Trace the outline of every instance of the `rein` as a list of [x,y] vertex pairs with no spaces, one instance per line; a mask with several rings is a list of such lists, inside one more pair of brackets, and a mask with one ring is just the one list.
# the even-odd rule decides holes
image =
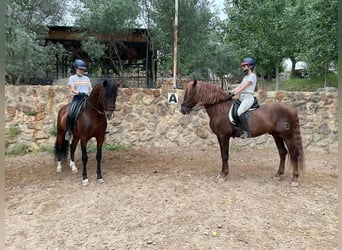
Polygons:
[[219,101],[215,103],[204,105],[207,106],[214,106],[221,103],[228,101],[232,99],[232,96],[227,96],[226,98]]
[[105,112],[99,110],[93,105],[88,101],[88,99],[85,101],[95,110],[101,115],[105,115]]
[[205,108],[207,105],[207,107],[211,107],[224,102],[231,100],[233,96],[227,96],[226,98],[214,103],[210,104],[204,104],[206,105],[200,104],[201,103],[195,105],[192,109],[191,111],[196,112],[197,112],[201,109]]

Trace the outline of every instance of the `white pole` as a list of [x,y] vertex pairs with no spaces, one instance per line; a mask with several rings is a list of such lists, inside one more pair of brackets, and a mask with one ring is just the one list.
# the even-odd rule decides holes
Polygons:
[[178,0],[175,0],[175,13],[174,30],[174,55],[173,72],[173,88],[176,88],[177,70],[177,50],[178,32]]

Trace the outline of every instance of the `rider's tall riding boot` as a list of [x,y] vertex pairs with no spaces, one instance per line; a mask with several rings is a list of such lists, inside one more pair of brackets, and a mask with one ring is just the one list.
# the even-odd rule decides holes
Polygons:
[[247,118],[245,114],[246,113],[244,113],[239,116],[240,123],[241,121],[241,126],[243,130],[243,132],[241,136],[239,137],[243,139],[249,138],[251,137],[251,133],[249,128]]

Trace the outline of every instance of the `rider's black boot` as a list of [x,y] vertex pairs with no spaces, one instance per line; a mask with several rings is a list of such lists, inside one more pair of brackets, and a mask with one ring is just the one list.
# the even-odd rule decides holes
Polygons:
[[239,137],[243,139],[249,138],[251,137],[251,133],[249,128],[247,118],[245,114],[246,113],[244,113],[239,116],[240,123],[241,121],[241,126],[243,130],[243,132],[241,136]]

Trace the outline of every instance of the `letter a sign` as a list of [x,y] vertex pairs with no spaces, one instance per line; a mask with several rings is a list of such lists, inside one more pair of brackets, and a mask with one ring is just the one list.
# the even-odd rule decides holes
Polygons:
[[178,102],[178,94],[176,93],[168,93],[168,103],[173,104],[177,104]]

